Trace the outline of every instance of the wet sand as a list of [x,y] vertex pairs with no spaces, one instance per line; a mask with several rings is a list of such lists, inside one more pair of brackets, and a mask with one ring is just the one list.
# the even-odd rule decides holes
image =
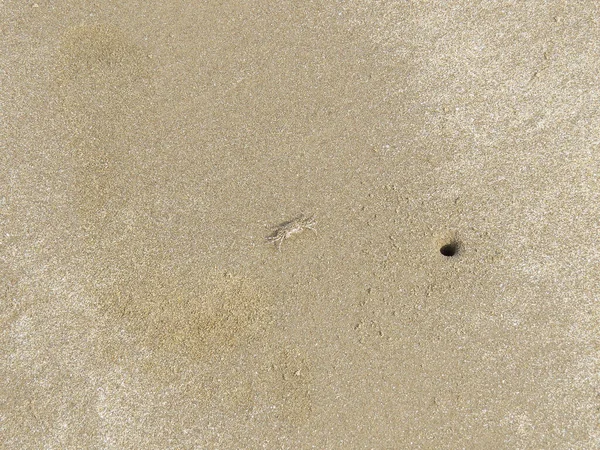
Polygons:
[[[600,56],[599,7],[590,2],[566,6],[564,2],[338,2],[53,2],[42,0],[1,4],[0,103],[0,441],[2,448],[429,449],[600,449],[600,250],[600,115],[598,111]],[[284,240],[280,250],[266,239],[277,226],[302,214],[315,217],[317,234],[307,229]]]

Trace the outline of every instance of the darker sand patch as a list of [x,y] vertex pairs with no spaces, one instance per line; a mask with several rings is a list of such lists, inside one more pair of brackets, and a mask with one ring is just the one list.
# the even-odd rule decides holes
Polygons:
[[145,55],[142,49],[128,38],[119,28],[106,24],[90,24],[71,28],[67,30],[62,41],[58,60],[60,68],[59,73],[59,83],[65,85],[70,82],[82,83],[95,81],[94,88],[109,87],[116,91],[148,77],[148,66]]
[[150,61],[142,48],[133,42],[118,28],[103,23],[76,27],[66,30],[55,59],[53,90],[59,105],[57,109],[58,120],[64,124],[63,141],[71,157],[70,164],[73,169],[73,184],[72,189],[75,209],[79,222],[90,232],[97,234],[108,234],[116,232],[110,225],[131,202],[131,198],[144,187],[139,167],[147,161],[144,153],[154,138],[147,128],[153,115],[152,102],[153,91]]
[[188,357],[197,360],[215,356],[258,338],[271,319],[270,310],[271,301],[265,290],[252,280],[225,272],[200,273],[184,275],[145,267],[140,273],[130,273],[126,279],[121,279],[113,288],[97,290],[100,309],[111,319],[124,325],[142,346],[157,352]]

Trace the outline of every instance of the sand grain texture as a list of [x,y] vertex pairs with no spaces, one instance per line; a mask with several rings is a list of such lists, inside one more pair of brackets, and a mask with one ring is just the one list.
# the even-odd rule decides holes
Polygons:
[[[592,2],[567,3],[562,1],[338,2],[48,2],[5,2],[0,6],[0,87],[0,446],[4,448],[253,448],[600,449],[600,250],[600,127],[598,73],[600,69],[600,9]],[[278,249],[266,240],[270,226],[313,213],[318,233],[298,233]]]

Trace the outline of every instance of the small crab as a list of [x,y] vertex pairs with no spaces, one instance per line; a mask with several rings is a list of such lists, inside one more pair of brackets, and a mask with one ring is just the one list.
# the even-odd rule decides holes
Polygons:
[[277,226],[271,235],[266,238],[267,241],[273,243],[277,246],[279,252],[283,241],[296,234],[308,229],[317,234],[316,228],[314,228],[317,223],[314,218],[314,216],[308,216],[301,215],[291,220],[283,223]]

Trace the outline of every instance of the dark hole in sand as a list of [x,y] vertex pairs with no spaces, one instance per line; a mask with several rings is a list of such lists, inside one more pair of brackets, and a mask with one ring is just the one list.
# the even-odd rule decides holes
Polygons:
[[445,256],[450,257],[455,256],[458,252],[459,246],[457,242],[449,242],[451,243],[444,244],[440,249],[440,253]]

